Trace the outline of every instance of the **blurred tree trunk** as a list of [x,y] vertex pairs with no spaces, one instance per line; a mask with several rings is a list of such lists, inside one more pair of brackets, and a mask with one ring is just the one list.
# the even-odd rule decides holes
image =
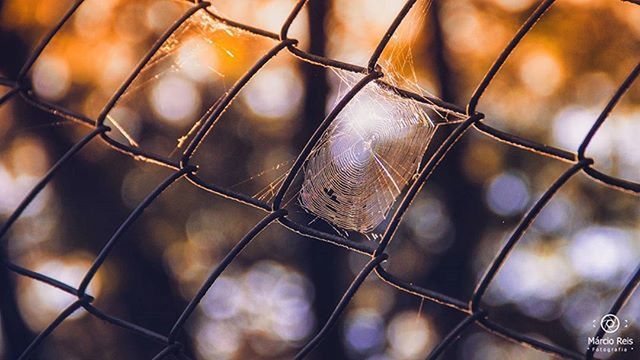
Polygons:
[[[52,239],[67,239],[46,247],[63,251],[87,251],[95,256],[129,212],[121,203],[121,180],[130,166],[143,166],[113,152],[105,162],[86,161],[80,156],[75,156],[55,177],[49,187],[54,187],[57,199],[64,199],[64,205],[61,209],[59,232]],[[152,259],[140,227],[134,225],[127,233],[107,261],[116,264],[118,273],[123,275],[107,301],[103,300],[99,304],[105,311],[116,310],[115,315],[165,334],[187,303],[179,295],[164,268],[159,265],[162,259]],[[17,358],[35,336],[26,325],[18,308],[15,290],[16,275],[0,264],[0,311],[6,358],[11,359]],[[162,348],[123,329],[112,328],[116,336],[91,338],[102,327],[93,319],[81,326],[91,326],[78,341],[92,344],[89,348],[93,354],[102,354],[124,358],[150,358]],[[9,77],[15,77],[30,51],[15,30],[0,27],[0,49],[8,49],[0,59],[0,72]],[[60,158],[73,144],[66,129],[58,127],[46,127],[41,131],[29,131],[29,136],[39,139],[51,163]],[[15,113],[20,114],[19,125],[22,130],[33,126],[53,123],[58,120],[55,116],[37,109],[18,98],[14,98]],[[7,257],[7,244],[21,240],[10,236],[0,239],[0,260]],[[46,353],[48,349],[66,345],[53,343],[49,340],[44,342],[33,358],[40,358],[39,353]],[[67,353],[82,358],[88,354],[74,354],[74,347],[67,347]],[[0,0],[0,13],[5,2]]]
[[[35,336],[27,326],[19,310],[16,293],[16,284],[17,276],[8,270],[4,265],[0,264],[0,320],[2,328],[0,332],[2,347],[0,347],[0,355],[8,359],[16,359],[27,346],[30,340]],[[5,76],[12,74],[18,74],[22,61],[26,57],[27,50],[24,44],[16,34],[8,33],[0,24],[0,49],[12,49],[8,51],[5,50],[0,58],[0,75]],[[12,240],[10,232],[0,239],[0,261],[8,260],[9,244]],[[0,14],[4,6],[4,0],[0,0]],[[0,224],[8,219],[0,216]]]
[[[8,359],[15,359],[19,357],[20,352],[28,346],[28,342],[34,335],[27,327],[22,317],[18,307],[15,290],[15,276],[4,266],[0,265],[0,319],[2,322],[2,330],[0,333],[3,337],[2,342],[4,348],[0,348],[0,355],[4,356]],[[6,243],[8,239],[3,238],[0,244],[0,259],[6,259],[8,254]]]
[[[464,140],[457,143],[442,162],[433,179],[443,190],[444,200],[450,215],[454,231],[453,244],[439,257],[440,262],[426,277],[426,283],[447,294],[463,300],[468,299],[470,295],[466,290],[473,287],[474,278],[471,266],[475,245],[480,241],[488,215],[483,203],[481,186],[467,180],[463,168],[463,156],[469,144]],[[432,2],[426,31],[432,33],[432,40],[430,52],[434,61],[439,95],[442,99],[454,103],[460,103],[466,99],[460,99],[456,86],[456,80],[449,61],[441,20],[441,2],[436,0]],[[450,311],[442,311],[438,316],[436,323],[440,328],[440,334],[446,334],[459,321],[459,317],[452,317]],[[453,124],[448,130],[453,129]]]
[[[344,274],[349,274],[344,255],[344,250],[322,242],[311,239],[303,239],[305,263],[307,274],[315,287],[314,312],[316,317],[316,332],[329,317],[344,291]],[[304,108],[302,118],[303,123],[298,134],[299,143],[294,145],[301,149],[324,118],[329,89],[326,68],[302,62],[301,67],[304,76],[305,88]],[[331,6],[331,1],[309,1],[307,5],[310,40],[310,52],[317,55],[325,56],[327,39],[326,23],[328,12]],[[317,359],[346,359],[345,350],[340,335],[338,325],[312,353],[311,357]],[[316,226],[322,230],[329,232],[334,231],[328,226],[324,226],[319,222],[315,222]]]

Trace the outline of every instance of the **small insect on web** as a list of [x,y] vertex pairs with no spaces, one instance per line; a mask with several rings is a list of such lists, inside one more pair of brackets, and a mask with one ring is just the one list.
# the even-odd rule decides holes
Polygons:
[[436,123],[430,115],[434,110],[432,106],[401,97],[375,83],[371,83],[358,93],[336,118],[315,146],[305,166],[304,179],[300,193],[301,204],[307,210],[341,228],[365,233],[373,231],[385,218],[395,201],[417,172],[425,152],[436,128]]

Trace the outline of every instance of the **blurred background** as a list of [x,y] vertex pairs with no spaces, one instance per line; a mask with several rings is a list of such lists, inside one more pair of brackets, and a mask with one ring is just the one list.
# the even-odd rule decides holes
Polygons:
[[[640,207],[635,196],[610,189],[578,174],[556,195],[515,248],[483,299],[492,319],[519,332],[578,351],[586,350],[586,341],[640,261]],[[399,278],[467,301],[478,280],[526,210],[569,165],[505,145],[471,130],[446,158],[419,195],[390,246],[387,269]],[[615,0],[559,0],[517,48],[478,105],[490,125],[539,142],[574,151],[614,90],[640,58],[640,6]],[[184,338],[188,353],[199,359],[288,359],[321,327],[366,258],[272,225],[255,239],[212,288],[188,323]],[[264,215],[262,211],[206,193],[182,179],[161,196],[124,236],[90,286],[97,308],[165,335],[209,273],[231,247]],[[299,151],[348,84],[348,75],[303,62],[282,51],[257,74],[228,109],[195,155],[202,179],[267,201]],[[172,171],[117,153],[96,140],[71,160],[29,207],[0,245],[3,258],[76,286],[96,255],[126,215]],[[225,26],[197,13],[168,40],[106,118],[116,140],[159,155],[178,158],[200,116],[276,42]],[[30,76],[35,95],[93,118],[164,30],[193,4],[172,0],[86,0],[32,67]],[[415,6],[384,53],[382,62],[391,82],[463,105],[493,61],[538,2],[530,0],[457,0],[421,2]],[[421,359],[464,317],[456,311],[401,292],[370,275],[331,334],[308,358],[317,359]],[[84,126],[47,114],[17,97],[0,107],[0,221],[7,218],[27,192],[57,159],[89,130]],[[310,1],[293,25],[291,33],[305,50],[363,66],[403,3],[399,0]],[[58,290],[1,269],[0,274],[0,357],[14,359],[74,298]],[[150,359],[161,347],[78,311],[44,342],[37,353],[38,359]],[[14,79],[27,56],[73,2],[69,0],[0,0],[0,76]],[[598,169],[629,180],[640,181],[640,84],[633,87],[596,136],[589,149]],[[546,359],[550,356],[505,340],[472,326],[443,356],[447,359]],[[249,25],[276,32],[292,8],[293,0],[231,1],[213,1],[212,11]],[[619,315],[631,324],[621,334],[640,338],[640,299],[636,294]],[[432,148],[455,124],[438,126]],[[321,221],[312,221],[322,231],[345,233]],[[605,358],[638,358],[636,354],[600,354]],[[295,193],[288,196],[294,212],[297,205]]]

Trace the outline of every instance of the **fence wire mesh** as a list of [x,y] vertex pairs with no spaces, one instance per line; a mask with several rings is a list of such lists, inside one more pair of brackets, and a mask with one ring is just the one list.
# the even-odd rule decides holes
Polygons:
[[[31,89],[28,73],[47,46],[84,1],[78,0],[65,14],[56,26],[50,30],[28,59],[15,79],[0,79],[0,84],[11,89],[0,98],[0,105],[17,96],[21,96],[33,105],[53,114],[87,126],[91,131],[65,153],[27,195],[0,229],[0,238],[4,237],[26,208],[55,176],[58,171],[89,143],[98,138],[114,149],[135,158],[173,169],[173,173],[146,196],[120,225],[99,253],[77,287],[2,259],[1,264],[16,274],[34,279],[78,298],[61,313],[25,348],[20,359],[30,358],[36,348],[63,322],[81,308],[97,318],[157,342],[164,346],[154,359],[162,359],[172,355],[187,358],[178,339],[187,322],[209,289],[242,250],[263,230],[272,223],[277,223],[293,231],[369,257],[369,261],[355,278],[321,329],[296,355],[296,359],[303,359],[322,341],[367,277],[373,273],[389,285],[420,298],[452,308],[465,315],[464,320],[448,333],[426,357],[436,359],[473,324],[509,340],[559,357],[572,359],[593,358],[597,345],[581,353],[539,340],[503,326],[491,320],[489,312],[482,307],[482,299],[495,276],[534,219],[567,181],[579,172],[606,186],[634,194],[640,193],[640,184],[608,175],[598,170],[587,152],[590,143],[616,105],[640,74],[640,64],[636,65],[619,86],[575,152],[542,144],[502,131],[483,123],[484,114],[476,110],[479,101],[513,51],[537,22],[553,4],[555,0],[544,0],[537,6],[498,57],[477,87],[465,108],[434,97],[421,95],[385,82],[385,73],[377,63],[393,35],[418,0],[409,0],[403,6],[371,55],[366,68],[305,52],[298,47],[298,40],[289,37],[289,29],[308,0],[299,0],[277,34],[233,21],[214,12],[205,1],[194,2],[187,11],[166,30],[112,97],[96,119],[91,119],[37,97]],[[416,286],[387,272],[382,264],[389,259],[386,250],[413,199],[447,153],[471,126],[495,140],[539,155],[570,163],[570,167],[556,179],[526,213],[488,267],[469,300],[457,299],[429,289]],[[318,230],[290,219],[282,200],[322,135],[345,107],[366,85],[373,82],[392,91],[399,96],[427,104],[443,112],[464,118],[444,140],[432,156],[425,162],[392,214],[380,241],[359,242]],[[87,292],[93,279],[125,232],[166,189],[182,178],[211,193],[263,210],[268,214],[244,236],[212,271],[174,324],[168,335],[161,334],[109,314],[93,305],[96,299]],[[359,81],[339,100],[297,157],[270,203],[207,182],[197,176],[198,167],[190,164],[194,153],[215,123],[246,84],[275,56],[282,51],[288,51],[301,61],[364,75]],[[108,114],[141,72],[177,29],[195,14],[204,14],[230,27],[274,40],[278,43],[253,65],[208,112],[203,124],[186,148],[178,162],[119,142],[110,136],[111,128],[105,124]],[[609,312],[617,315],[640,283],[640,267],[619,293]],[[599,328],[595,336],[604,336],[604,330]]]

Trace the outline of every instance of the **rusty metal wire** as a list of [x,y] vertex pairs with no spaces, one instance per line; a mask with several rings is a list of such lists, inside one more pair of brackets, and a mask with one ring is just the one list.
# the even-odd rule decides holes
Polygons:
[[[39,44],[28,59],[15,79],[0,79],[0,85],[11,88],[0,100],[0,105],[18,94],[31,104],[51,113],[89,127],[91,131],[63,155],[27,195],[0,229],[0,242],[27,207],[63,166],[87,144],[98,138],[115,150],[175,171],[154,189],[130,214],[103,247],[77,288],[10,262],[6,259],[0,259],[1,264],[16,274],[34,279],[73,295],[78,299],[65,309],[26,348],[19,359],[26,359],[71,314],[81,309],[102,320],[159,343],[163,347],[154,359],[162,359],[170,355],[187,358],[178,339],[191,315],[216,280],[244,248],[266,227],[275,222],[295,232],[368,256],[370,260],[354,280],[323,327],[295,356],[301,360],[321,342],[364,281],[372,272],[386,283],[412,295],[449,307],[465,314],[465,318],[427,355],[428,360],[437,358],[474,324],[507,339],[560,357],[573,359],[592,358],[596,347],[592,346],[583,354],[535,339],[503,326],[491,320],[489,312],[482,307],[482,299],[493,279],[535,218],[563,185],[576,174],[581,173],[606,186],[635,194],[640,193],[640,184],[613,177],[598,170],[587,154],[589,144],[614,107],[640,74],[640,63],[628,74],[593,125],[576,152],[537,143],[494,128],[482,122],[485,115],[477,111],[478,102],[512,52],[536,23],[553,4],[555,0],[543,0],[532,13],[495,61],[480,83],[465,107],[396,87],[387,82],[378,61],[389,41],[417,0],[407,1],[373,52],[365,68],[309,53],[297,48],[298,40],[289,38],[288,30],[308,0],[299,0],[277,34],[227,19],[210,10],[208,1],[196,1],[158,40],[112,97],[96,119],[91,119],[38,98],[30,89],[28,73],[42,52],[83,2],[78,0]],[[460,300],[432,290],[413,285],[387,272],[382,264],[388,259],[387,248],[412,201],[446,154],[471,127],[482,133],[508,145],[572,164],[546,191],[527,212],[489,266],[469,300]],[[359,91],[373,81],[401,96],[432,105],[439,109],[466,118],[448,136],[423,167],[396,208],[380,241],[357,242],[337,235],[323,232],[290,219],[282,205],[283,198],[323,133],[342,110]],[[179,317],[168,335],[163,335],[103,312],[92,304],[95,299],[87,293],[88,286],[124,233],[165,190],[182,178],[209,192],[265,211],[267,215],[243,237],[214,269]],[[198,168],[190,163],[193,155],[214,124],[242,89],[262,67],[281,51],[288,51],[301,61],[365,75],[337,103],[309,140],[278,189],[272,204],[202,180],[197,174]],[[208,114],[203,125],[185,149],[179,162],[119,142],[110,137],[110,128],[104,124],[107,115],[145,66],[173,33],[194,14],[200,11],[231,27],[276,40],[277,44],[251,67],[232,87]],[[612,304],[610,313],[617,314],[640,283],[640,266]]]

